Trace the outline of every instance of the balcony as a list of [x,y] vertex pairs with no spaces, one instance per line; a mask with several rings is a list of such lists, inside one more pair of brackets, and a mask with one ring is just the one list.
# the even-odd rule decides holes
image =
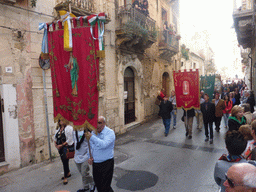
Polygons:
[[74,15],[78,17],[79,16],[90,15],[94,13],[95,12],[93,0],[56,0],[57,6],[56,4],[55,9],[56,11],[63,10],[69,11],[69,4],[70,2],[72,12]]
[[171,57],[172,57],[179,52],[179,37],[175,35],[174,31],[166,30],[160,32],[158,38],[159,36],[159,47],[160,57],[166,60],[170,61]]
[[252,48],[252,46],[253,40],[252,42],[253,36],[253,17],[254,13],[253,4],[253,0],[246,0],[248,1],[244,1],[242,5],[239,9],[234,10],[233,14],[234,24],[235,29],[237,34],[237,38],[239,43],[244,49],[248,48]]
[[134,8],[132,8],[132,5],[124,5],[126,6],[121,6],[117,11],[117,31],[116,29],[117,38],[116,43],[117,47],[121,47],[130,50],[138,52],[144,52],[145,49],[150,47],[152,44],[156,42],[157,38],[157,32],[155,26],[155,20],[154,20],[148,16],[142,13],[138,10]]
[[240,46],[241,54],[242,61],[241,61],[243,65],[248,66],[249,64],[249,55],[251,51],[249,48],[245,49],[244,49],[241,47]]

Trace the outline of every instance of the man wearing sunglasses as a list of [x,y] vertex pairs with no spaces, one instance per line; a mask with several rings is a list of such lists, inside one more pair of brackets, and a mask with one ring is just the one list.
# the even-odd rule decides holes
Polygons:
[[226,192],[256,192],[256,168],[255,166],[248,163],[239,163],[230,167],[226,175],[226,182],[225,180],[224,185],[226,188]]
[[94,182],[98,192],[113,192],[113,189],[111,187],[111,183],[113,175],[114,167],[114,151],[115,135],[114,131],[106,126],[106,122],[105,117],[99,115],[98,119],[97,130],[98,134],[97,135],[93,133],[88,132],[86,136],[89,140],[92,148],[92,158],[90,158],[88,162],[93,165],[93,176]]

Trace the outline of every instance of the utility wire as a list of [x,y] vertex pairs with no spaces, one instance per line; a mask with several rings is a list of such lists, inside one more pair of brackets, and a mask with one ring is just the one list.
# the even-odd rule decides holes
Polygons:
[[42,32],[32,31],[25,30],[14,28],[9,27],[5,26],[1,26],[0,24],[0,28],[3,28],[8,29],[14,31],[20,31],[32,33],[43,34]]
[[54,16],[46,14],[41,12],[37,12],[32,10],[27,9],[13,5],[10,5],[6,3],[0,1],[0,5],[1,4],[12,7],[23,10],[35,13],[37,14],[46,16],[54,18]]

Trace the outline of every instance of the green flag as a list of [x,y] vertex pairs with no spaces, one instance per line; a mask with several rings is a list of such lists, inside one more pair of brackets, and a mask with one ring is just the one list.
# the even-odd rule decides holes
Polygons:
[[209,100],[210,102],[213,98],[213,97],[215,82],[215,75],[211,75],[207,76],[208,75],[204,76],[201,76],[200,79],[200,90],[202,90],[209,95]]

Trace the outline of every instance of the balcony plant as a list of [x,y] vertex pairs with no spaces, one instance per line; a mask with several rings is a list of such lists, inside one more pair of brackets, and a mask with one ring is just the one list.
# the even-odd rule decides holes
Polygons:
[[189,49],[187,48],[186,47],[184,44],[181,46],[181,49],[182,57],[186,59],[187,60],[189,60],[189,55],[188,52],[189,54]]
[[126,22],[122,28],[122,29],[125,33],[125,37],[126,36],[131,39],[132,39],[136,38],[141,40],[144,45],[146,44],[150,36],[151,37],[156,40],[157,36],[157,30],[155,29],[152,31],[148,31],[150,30],[146,29],[141,25],[137,22],[133,21],[128,21],[127,24]]

